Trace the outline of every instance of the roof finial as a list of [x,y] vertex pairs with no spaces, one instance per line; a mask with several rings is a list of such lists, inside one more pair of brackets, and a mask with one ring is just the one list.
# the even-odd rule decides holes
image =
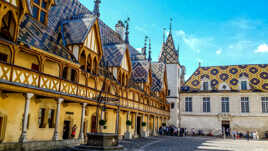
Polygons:
[[129,28],[129,23],[130,19],[129,16],[125,22],[126,26],[125,37],[125,43],[128,44],[129,44],[129,39],[128,34],[129,36],[129,30],[128,32]]
[[165,36],[166,28],[163,28],[163,43],[165,43]]
[[95,0],[95,4],[93,13],[95,13],[93,14],[99,18],[100,16],[99,5],[101,2],[101,0]]
[[198,67],[201,67],[201,63],[200,60],[198,65],[200,66]]
[[145,41],[144,45],[143,52],[142,52],[145,57],[146,58],[147,53],[146,55],[147,44],[148,36],[145,36]]
[[170,34],[172,30],[172,23],[173,19],[171,17],[170,20]]
[[152,61],[151,54],[151,39],[149,39],[149,54],[148,61],[151,62]]

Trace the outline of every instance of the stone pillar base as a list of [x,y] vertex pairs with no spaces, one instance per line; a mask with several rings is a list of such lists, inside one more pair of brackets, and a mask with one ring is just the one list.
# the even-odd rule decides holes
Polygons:
[[124,139],[131,139],[129,140],[133,139],[133,137],[131,133],[129,132],[125,132],[124,137]]
[[149,137],[149,132],[148,131],[142,130],[141,133],[141,137]]

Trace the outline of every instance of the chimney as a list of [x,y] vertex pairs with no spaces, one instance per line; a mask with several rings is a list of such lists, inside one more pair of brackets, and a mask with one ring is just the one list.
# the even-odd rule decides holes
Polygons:
[[115,26],[115,31],[119,34],[123,41],[125,38],[125,25],[124,24],[120,19],[117,24]]

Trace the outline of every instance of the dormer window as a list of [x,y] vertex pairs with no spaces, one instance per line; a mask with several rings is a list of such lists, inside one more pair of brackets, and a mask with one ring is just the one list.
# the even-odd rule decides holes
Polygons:
[[241,81],[241,90],[247,90],[247,81]]
[[32,13],[33,17],[42,23],[45,24],[47,23],[48,11],[48,0],[32,0]]
[[203,89],[204,91],[208,91],[208,82],[203,82]]

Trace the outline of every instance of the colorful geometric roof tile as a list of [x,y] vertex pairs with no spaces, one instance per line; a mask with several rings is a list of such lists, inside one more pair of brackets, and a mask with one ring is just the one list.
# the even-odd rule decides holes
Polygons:
[[132,78],[135,82],[140,83],[144,83],[148,81],[149,72],[150,68],[150,63],[147,61],[133,61],[132,64]]
[[159,62],[163,62],[167,64],[178,64],[178,54],[174,45],[173,37],[172,36],[171,32],[170,32],[167,39],[165,43],[164,42],[160,53]]
[[30,46],[44,50],[48,52],[56,55],[71,61],[76,62],[77,62],[74,56],[68,52],[68,50],[60,45],[59,46],[56,42],[55,44],[55,39],[51,36],[50,35],[50,30],[39,23],[38,23],[30,18],[32,17],[26,16],[25,17],[20,26],[21,27],[18,39],[18,41]]
[[72,19],[70,20],[66,20],[62,21],[63,33],[62,32],[64,39],[66,45],[71,44],[80,44],[84,42],[91,28],[94,24],[96,20],[96,16],[89,14],[85,14],[87,15],[83,15],[72,17]]
[[109,62],[109,66],[113,67],[117,67],[121,66],[122,60],[124,56],[124,55],[127,51],[126,52],[127,48],[127,45],[125,44],[113,44],[109,45],[104,45],[103,50],[103,56],[104,60]]
[[248,78],[249,84],[251,88],[251,90],[256,90],[266,92],[268,92],[268,65],[266,64],[257,64],[253,65],[236,65],[222,66],[200,67],[196,70],[193,74],[186,82],[184,87],[190,90],[200,90],[202,78],[208,78],[212,87],[217,90],[219,90],[219,86],[223,83],[227,83],[231,90],[235,90],[238,91],[240,90],[239,85],[239,81],[241,77],[243,77]]
[[153,92],[157,92],[161,91],[164,87],[164,83],[165,85],[164,81],[165,65],[164,63],[153,63],[151,64],[152,76],[152,85],[151,89]]
[[[91,12],[77,0],[54,0],[57,5],[53,5],[50,9],[48,13],[48,21],[47,25],[44,25],[33,19],[28,15],[25,16],[20,26],[21,27],[20,32],[18,37],[18,41],[37,48],[42,49],[46,51],[57,55],[64,58],[72,61],[77,62],[73,56],[68,52],[67,48],[65,48],[57,43],[58,37],[60,35],[58,30],[62,22],[62,21],[70,19],[74,16],[77,16],[83,14],[91,14]],[[27,0],[28,8],[31,1]]]

